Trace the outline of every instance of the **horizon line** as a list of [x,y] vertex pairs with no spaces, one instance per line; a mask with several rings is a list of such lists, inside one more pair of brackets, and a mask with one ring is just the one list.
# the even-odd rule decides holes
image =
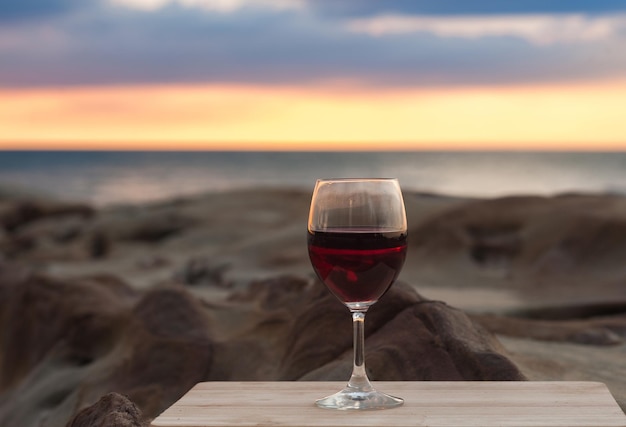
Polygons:
[[[247,143],[240,147],[235,142],[232,147],[220,145],[165,147],[161,144],[141,146],[135,145],[129,147],[111,146],[92,146],[82,147],[70,145],[49,146],[45,145],[34,145],[23,147],[13,144],[5,145],[0,140],[0,152],[35,152],[39,151],[60,152],[165,152],[312,152],[449,152],[570,152],[626,152],[626,142],[621,144],[594,144],[594,146],[564,145],[555,145],[547,143],[545,147],[532,144],[507,146],[483,144],[474,146],[468,146],[463,144],[435,146],[435,144],[408,146],[392,146],[386,141],[380,141],[380,144],[387,145],[383,148],[373,148],[369,142],[364,147],[360,147],[342,142],[339,147],[330,147],[325,144],[319,148],[314,147],[315,143],[308,143],[303,146],[286,147],[282,143],[280,147],[275,144],[264,146],[260,142],[259,146],[251,146]],[[86,141],[85,144],[93,144]]]

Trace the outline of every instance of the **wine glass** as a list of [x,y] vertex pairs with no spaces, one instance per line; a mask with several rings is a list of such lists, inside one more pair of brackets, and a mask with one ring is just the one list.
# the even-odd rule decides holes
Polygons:
[[319,407],[333,409],[384,409],[402,405],[403,400],[380,392],[374,389],[367,376],[364,355],[364,321],[366,312],[390,287],[397,277],[404,263],[407,247],[407,223],[402,193],[397,179],[386,178],[317,179],[312,198],[308,222],[308,248],[310,260],[317,275],[333,294],[350,310],[353,319],[354,339],[353,372],[347,385],[343,390],[315,402]]

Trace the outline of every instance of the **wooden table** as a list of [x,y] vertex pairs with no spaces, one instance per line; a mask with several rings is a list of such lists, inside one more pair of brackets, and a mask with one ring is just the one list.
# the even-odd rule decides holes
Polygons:
[[404,405],[395,409],[367,411],[338,411],[318,408],[314,404],[314,400],[336,392],[346,384],[339,382],[208,382],[198,384],[176,403],[153,421],[152,426],[167,427],[365,427],[465,426],[488,427],[494,426],[593,427],[626,426],[626,417],[604,384],[592,382],[374,382],[376,389],[404,398]]

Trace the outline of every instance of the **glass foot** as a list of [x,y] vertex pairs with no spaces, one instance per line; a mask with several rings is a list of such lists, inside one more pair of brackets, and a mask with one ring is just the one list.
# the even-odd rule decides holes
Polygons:
[[404,400],[372,389],[368,391],[359,391],[348,387],[343,390],[327,397],[320,399],[315,402],[317,406],[325,409],[346,410],[366,410],[387,409],[399,406],[403,404]]

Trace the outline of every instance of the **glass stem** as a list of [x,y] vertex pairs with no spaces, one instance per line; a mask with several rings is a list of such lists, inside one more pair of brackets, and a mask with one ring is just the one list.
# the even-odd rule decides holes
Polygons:
[[350,380],[347,387],[356,391],[368,392],[373,390],[366,373],[365,364],[364,333],[364,329],[365,311],[352,311],[353,325],[353,348],[354,352],[353,363],[353,370]]

